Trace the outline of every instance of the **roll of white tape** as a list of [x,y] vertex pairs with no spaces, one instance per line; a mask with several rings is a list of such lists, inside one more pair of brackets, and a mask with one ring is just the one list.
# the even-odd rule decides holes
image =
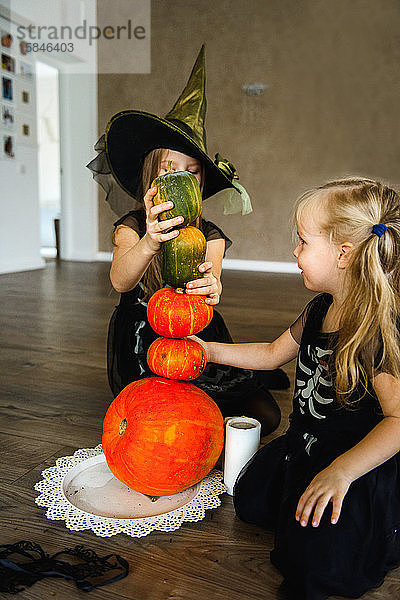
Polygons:
[[227,420],[226,425],[225,457],[224,466],[224,483],[227,488],[227,493],[233,496],[233,488],[240,471],[255,453],[259,447],[260,439],[261,426],[260,422],[253,418],[244,416],[242,417],[233,417]]

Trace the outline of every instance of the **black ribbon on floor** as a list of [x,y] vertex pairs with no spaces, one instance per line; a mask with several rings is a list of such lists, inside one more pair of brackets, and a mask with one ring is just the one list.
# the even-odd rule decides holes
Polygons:
[[[100,558],[95,551],[80,545],[60,551],[50,556],[37,544],[30,541],[21,541],[14,544],[6,544],[0,545],[0,591],[15,594],[23,590],[25,586],[29,586],[46,577],[63,578],[67,580],[73,580],[78,588],[83,591],[88,592],[94,589],[117,581],[126,577],[129,572],[129,565],[127,561],[117,554],[110,554]],[[71,563],[60,559],[64,555],[74,557],[76,561]],[[117,569],[121,573],[105,579],[105,574]],[[14,558],[13,554],[20,558]]]

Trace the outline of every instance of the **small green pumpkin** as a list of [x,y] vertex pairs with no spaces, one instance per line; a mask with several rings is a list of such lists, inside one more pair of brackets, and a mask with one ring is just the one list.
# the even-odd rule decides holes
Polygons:
[[195,222],[200,215],[202,210],[202,199],[199,184],[196,178],[192,173],[185,171],[178,171],[176,172],[169,172],[156,178],[150,186],[158,188],[157,194],[153,197],[153,205],[158,205],[164,202],[172,201],[174,205],[171,209],[162,212],[159,216],[160,221],[174,218],[178,216],[183,216],[184,220],[178,227],[184,227]]
[[179,235],[167,241],[162,244],[162,275],[164,282],[175,288],[183,288],[189,281],[201,278],[203,275],[199,272],[198,267],[205,262],[206,250],[206,240],[202,232],[196,227],[189,226],[179,230]]

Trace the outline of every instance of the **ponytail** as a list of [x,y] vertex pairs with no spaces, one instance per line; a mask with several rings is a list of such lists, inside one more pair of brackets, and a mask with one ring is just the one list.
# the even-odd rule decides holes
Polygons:
[[[346,399],[360,380],[366,390],[368,379],[381,370],[385,370],[396,377],[400,377],[400,361],[399,338],[396,323],[399,312],[399,296],[392,284],[390,274],[398,270],[398,267],[386,272],[382,248],[392,245],[386,240],[380,240],[375,234],[371,234],[366,240],[353,250],[353,254],[346,276],[352,283],[349,288],[341,321],[335,364],[337,394]],[[391,234],[389,228],[385,234],[388,238]],[[393,261],[393,254],[388,262]]]

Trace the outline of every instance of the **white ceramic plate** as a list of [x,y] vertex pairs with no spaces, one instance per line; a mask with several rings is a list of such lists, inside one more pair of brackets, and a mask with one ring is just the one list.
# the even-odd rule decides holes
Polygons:
[[62,485],[62,490],[66,499],[73,505],[84,512],[100,516],[122,519],[133,519],[165,514],[183,506],[195,497],[201,487],[199,483],[177,494],[168,496],[162,496],[153,501],[147,496],[133,490],[117,479],[109,469],[104,454],[100,455],[90,458],[76,465],[65,475]]

